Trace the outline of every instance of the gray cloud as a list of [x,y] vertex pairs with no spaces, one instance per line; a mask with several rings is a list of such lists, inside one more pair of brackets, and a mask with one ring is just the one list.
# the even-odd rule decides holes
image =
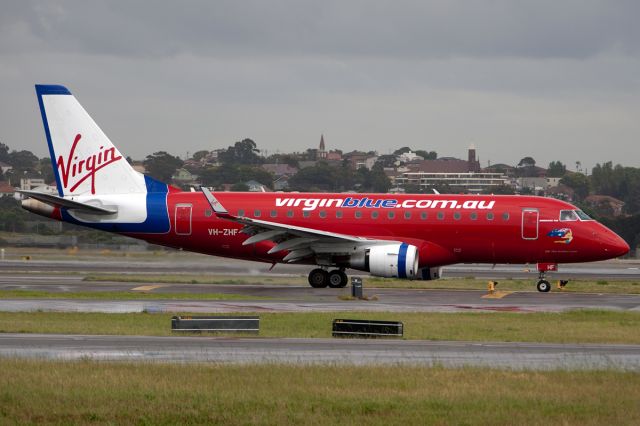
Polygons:
[[34,82],[66,84],[124,152],[135,157],[161,149],[179,154],[200,149],[226,146],[243,137],[253,137],[264,149],[288,151],[316,145],[322,131],[331,147],[387,150],[402,145],[438,150],[441,154],[462,156],[469,142],[478,145],[482,159],[512,163],[530,153],[542,164],[555,159],[592,165],[609,159],[631,165],[640,165],[639,122],[640,102],[640,31],[634,21],[640,14],[640,2],[552,1],[525,2],[509,1],[320,1],[206,1],[200,2],[22,1],[4,2],[0,16],[0,79],[3,83],[3,98],[0,104],[0,140],[14,147],[46,154],[33,88]]
[[[95,54],[164,56],[185,53],[213,55],[263,54],[294,55],[304,54],[381,56],[385,57],[406,56],[419,59],[456,56],[521,57],[562,57],[583,58],[612,50],[637,54],[640,31],[634,21],[640,14],[640,3],[633,1],[474,1],[269,1],[190,1],[186,2],[110,1],[16,2],[3,7],[2,34],[30,35],[41,49]],[[5,41],[3,48],[12,49]]]

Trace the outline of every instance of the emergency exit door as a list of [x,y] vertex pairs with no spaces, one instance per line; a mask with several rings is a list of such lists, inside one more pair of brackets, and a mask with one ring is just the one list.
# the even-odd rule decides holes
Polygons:
[[521,231],[523,239],[528,240],[536,240],[538,237],[539,213],[537,209],[530,208],[522,209],[522,227]]
[[191,235],[192,204],[177,204],[175,208],[175,233],[178,235]]

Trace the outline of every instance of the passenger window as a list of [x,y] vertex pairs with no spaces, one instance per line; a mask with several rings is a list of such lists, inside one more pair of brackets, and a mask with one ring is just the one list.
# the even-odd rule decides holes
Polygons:
[[560,213],[560,221],[574,221],[578,220],[578,216],[576,214],[573,210],[561,210]]
[[343,215],[342,211],[338,210],[337,212],[336,210],[336,218],[342,218],[343,216]]
[[412,215],[410,211],[405,211],[404,214],[404,218],[406,219],[410,219]]
[[376,211],[373,211],[371,214],[371,218],[373,219],[377,219],[379,215],[380,214]]
[[494,214],[490,212],[488,214],[487,212],[486,218],[487,220],[492,221],[494,218]]
[[273,218],[277,217],[277,211],[275,210],[271,210],[270,213],[270,217],[274,217]]
[[502,215],[503,222],[504,221],[508,221],[510,216],[508,212],[504,212]]
[[241,217],[244,217],[245,213],[246,212],[242,209],[239,209],[237,215]]
[[294,212],[292,210],[288,210],[286,215],[288,216],[286,217],[292,218],[294,216]]
[[444,220],[445,214],[444,216],[444,212],[438,212],[437,215],[437,219],[440,220]]
[[310,217],[310,212],[308,211],[303,211],[303,217],[306,218]]
[[472,212],[470,215],[470,219],[473,220],[477,220],[477,218],[478,216],[476,212]]
[[421,212],[421,215],[420,216],[422,220],[426,220],[428,217],[428,216],[427,212]]
[[205,217],[211,217],[213,213],[212,210],[208,209],[206,209],[205,212]]
[[388,219],[394,219],[395,217],[395,212],[391,211],[389,211],[387,217],[388,215]]
[[261,215],[261,211],[257,209],[255,210],[254,211],[254,217],[260,217]]
[[319,217],[322,218],[326,218],[326,215],[327,217],[326,211],[323,210],[319,212]]
[[454,218],[454,220],[460,220],[461,218],[461,213],[459,212],[455,212],[453,216]]
[[360,211],[356,211],[355,213],[355,217],[356,219],[360,219],[362,216],[362,212]]

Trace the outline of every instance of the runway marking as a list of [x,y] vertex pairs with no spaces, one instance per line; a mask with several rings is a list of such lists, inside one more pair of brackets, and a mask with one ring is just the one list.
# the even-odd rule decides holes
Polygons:
[[150,291],[159,288],[166,287],[166,285],[148,285],[144,286],[141,286],[130,289],[133,291]]
[[483,295],[481,298],[490,299],[501,299],[508,295],[514,293],[511,291],[495,291],[495,292]]

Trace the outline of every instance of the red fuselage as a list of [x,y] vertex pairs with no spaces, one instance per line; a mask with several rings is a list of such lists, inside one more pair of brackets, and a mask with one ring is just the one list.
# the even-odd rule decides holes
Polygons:
[[[404,242],[418,247],[420,267],[429,267],[458,263],[563,263],[597,261],[622,256],[628,252],[629,246],[616,234],[601,224],[588,218],[573,205],[555,199],[531,196],[383,194],[261,193],[241,193],[223,192],[215,194],[219,201],[232,215],[360,237]],[[167,207],[171,225],[170,232],[162,234],[125,233],[153,243],[212,255],[268,262],[280,262],[287,252],[267,254],[274,245],[270,240],[248,245],[241,244],[247,239],[240,224],[216,216],[201,192],[180,192],[170,187],[167,197]]]

